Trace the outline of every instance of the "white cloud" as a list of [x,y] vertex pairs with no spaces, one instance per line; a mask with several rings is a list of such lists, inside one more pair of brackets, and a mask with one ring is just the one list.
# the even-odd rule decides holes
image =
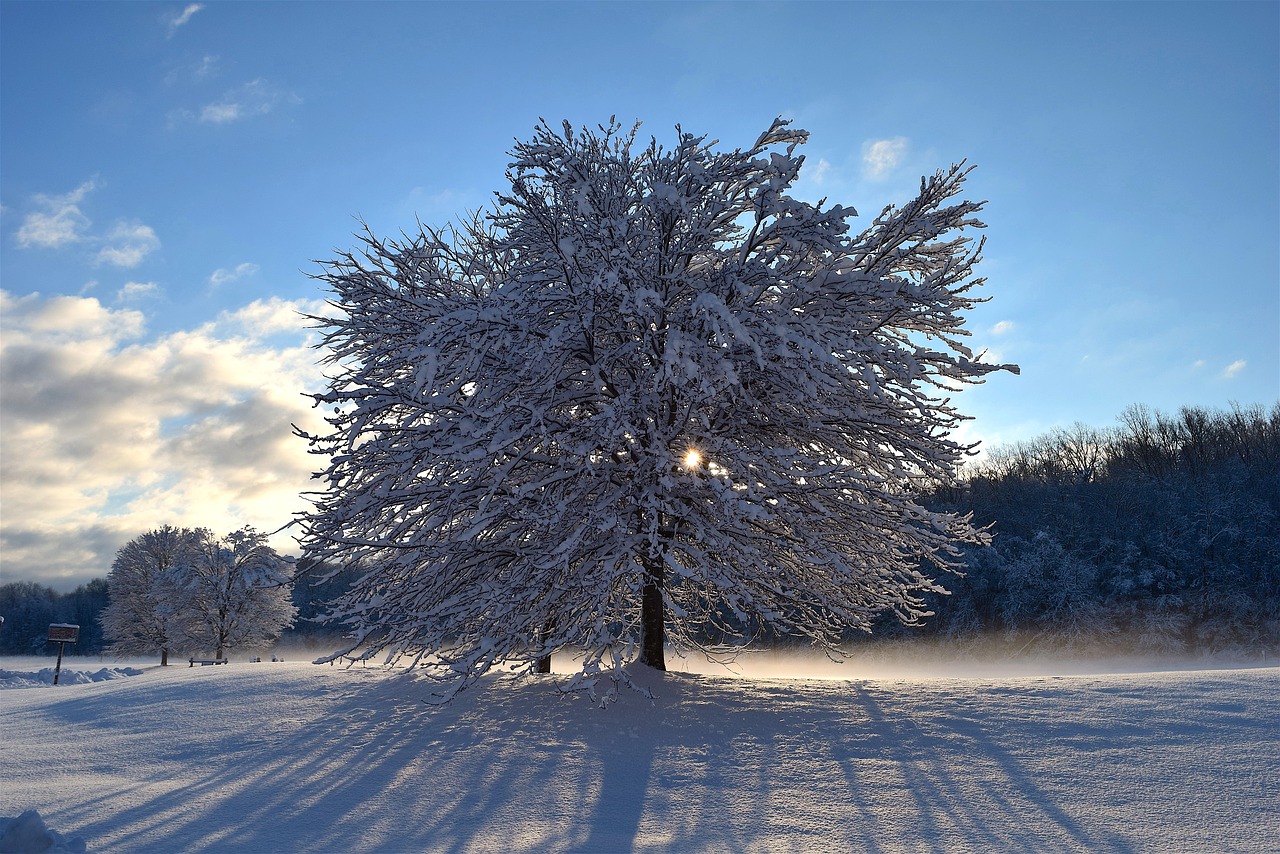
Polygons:
[[205,123],[222,124],[239,120],[243,114],[243,110],[240,104],[236,103],[209,104],[202,108],[200,115],[200,122]]
[[303,310],[310,312],[322,304],[318,301],[308,303],[283,301],[279,299],[257,300],[224,319],[222,325],[228,331],[235,330],[241,335],[257,340],[272,340],[278,335],[291,333],[296,335],[301,327],[310,328],[311,322],[300,315]]
[[60,346],[65,339],[93,339],[103,342],[107,346],[114,346],[122,341],[139,336],[145,328],[145,318],[140,312],[129,310],[107,311],[94,298],[61,296],[44,299],[37,292],[17,298],[0,289],[0,330],[6,334],[0,337],[0,353],[5,353],[17,338],[46,341],[52,340]]
[[69,193],[62,195],[36,195],[33,202],[39,209],[27,215],[16,235],[18,244],[23,248],[61,248],[77,244],[85,244],[98,248],[93,260],[95,264],[107,264],[128,268],[135,267],[150,254],[160,248],[160,241],[154,229],[138,221],[119,221],[107,236],[89,233],[91,222],[81,209],[81,205],[98,184],[90,179]]
[[151,227],[137,222],[130,223],[120,222],[107,238],[109,244],[101,249],[96,258],[97,264],[105,263],[120,267],[129,268],[136,267],[148,255],[160,248],[159,238]]
[[[281,88],[262,78],[258,78],[224,94],[222,98],[201,108],[198,119],[201,123],[216,124],[226,124],[270,113],[283,106],[300,103],[301,99],[296,95]],[[191,114],[183,112],[184,117]]]
[[182,11],[171,15],[167,17],[168,31],[168,37],[172,38],[178,29],[190,21],[195,14],[205,8],[204,4],[200,3],[190,3]]
[[873,180],[880,180],[885,178],[899,165],[906,153],[909,141],[906,137],[895,137],[890,139],[870,140],[864,143],[862,149],[863,173],[866,178]]
[[823,158],[819,158],[818,162],[812,170],[805,175],[816,185],[822,185],[830,174],[832,168],[830,162]]
[[23,247],[58,248],[84,240],[90,221],[81,211],[79,205],[96,186],[95,181],[89,180],[67,194],[51,196],[42,194],[35,197],[35,203],[40,209],[27,215],[17,233],[18,244]]
[[1012,321],[1002,320],[993,325],[989,330],[990,334],[998,336],[1009,333],[1016,328],[1016,324]]
[[117,302],[128,302],[156,295],[160,289],[156,282],[141,282],[129,281],[118,290],[116,296]]
[[229,270],[224,268],[217,269],[209,276],[209,284],[214,287],[219,287],[228,283],[256,273],[259,269],[258,265],[248,262],[244,262]]
[[171,67],[164,77],[164,83],[168,86],[179,86],[187,84],[198,84],[217,76],[219,72],[220,58],[217,54],[205,54],[197,59],[188,59]]
[[1232,379],[1243,371],[1247,365],[1246,360],[1235,360],[1222,371],[1222,376],[1227,379]]
[[[305,506],[298,493],[307,488],[313,462],[303,442],[292,436],[291,423],[322,430],[318,414],[301,392],[322,390],[324,384],[307,323],[297,312],[321,313],[319,302],[258,301],[196,328],[145,340],[145,315],[129,308],[109,308],[87,297],[14,297],[0,289],[0,379],[5,389],[5,404],[0,410],[0,476],[5,502],[0,527],[6,577],[67,585],[106,575],[116,548],[144,531],[165,523],[207,526],[224,533],[248,523],[266,531],[278,528]],[[284,551],[295,548],[287,535],[278,535],[273,544]]]
[[219,57],[215,55],[205,55],[202,59],[199,65],[194,68],[193,75],[196,79],[203,79],[215,75],[218,69]]

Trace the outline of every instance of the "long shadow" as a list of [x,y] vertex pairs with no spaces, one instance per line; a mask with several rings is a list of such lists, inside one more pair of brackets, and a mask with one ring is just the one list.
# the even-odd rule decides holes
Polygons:
[[[264,721],[262,731],[212,744],[190,735],[190,744],[158,751],[155,776],[103,794],[114,802],[134,804],[106,818],[82,823],[75,832],[99,851],[95,840],[105,840],[109,850],[137,852],[290,851],[339,851],[359,839],[361,848],[383,851],[463,851],[485,833],[496,848],[535,850],[534,842],[566,847],[558,829],[564,826],[555,804],[539,804],[539,793],[557,792],[556,800],[582,800],[587,793],[561,790],[566,780],[554,779],[555,766],[529,748],[533,740],[502,719],[463,701],[441,709],[422,702],[423,686],[411,677],[383,677],[355,695],[333,702],[324,718],[302,729],[276,728]],[[172,776],[191,777],[191,765],[201,768],[198,781],[170,790]],[[93,813],[91,802],[65,813],[66,820]],[[502,812],[519,813],[519,818],[495,822]],[[542,812],[546,830],[531,832]],[[405,786],[415,789],[413,798],[402,797]]]
[[666,734],[665,727],[660,723],[635,738],[636,744],[619,744],[617,738],[600,739],[595,746],[600,757],[599,790],[592,792],[595,808],[586,839],[574,849],[584,852],[621,851],[634,848],[646,806],[655,753]]
[[[1090,829],[1054,803],[1050,795],[984,727],[969,718],[930,715],[927,732],[907,714],[888,712],[863,685],[855,685],[852,690],[872,730],[881,737],[866,745],[895,765],[914,801],[922,839],[930,850],[942,852],[954,849],[949,841],[959,836],[986,850],[1077,850],[1129,852],[1132,844],[1117,836]],[[852,792],[870,784],[857,776],[855,757],[846,757],[845,766]],[[970,745],[962,756],[953,753],[961,745]]]
[[[743,718],[744,708],[694,681],[677,674],[649,674],[652,701],[636,696],[624,697],[616,706],[600,713],[603,727],[593,732],[588,744],[600,758],[598,790],[593,791],[594,809],[590,814],[589,833],[575,852],[610,852],[643,849],[673,851],[720,849],[732,851],[747,850],[752,842],[751,828],[764,824],[769,782],[767,773],[752,774],[741,761],[743,753],[766,758],[773,752],[769,731]],[[746,776],[752,796],[745,799],[736,797]]]
[[[1080,751],[1120,735],[1140,747],[1151,739],[1130,729],[1141,720],[1128,713],[1095,731],[1075,723],[1056,736],[1051,718],[1006,728],[980,703],[978,718],[964,715],[962,698],[944,693],[928,701],[858,683],[754,683],[670,675],[657,684],[653,703],[632,694],[606,710],[595,709],[587,698],[559,695],[552,678],[515,685],[500,681],[477,686],[446,707],[428,706],[421,678],[370,672],[368,678],[334,678],[332,692],[299,685],[299,716],[232,728],[233,738],[201,738],[199,722],[242,695],[235,681],[201,690],[209,706],[190,709],[181,681],[148,693],[160,707],[177,709],[172,731],[153,733],[129,724],[130,706],[98,692],[50,705],[54,725],[79,726],[79,750],[68,753],[67,772],[103,780],[100,794],[68,798],[59,827],[85,838],[94,852],[384,852],[706,850],[882,851],[1023,850],[1129,851],[1132,847],[1101,817],[1056,802],[1054,785],[1036,781],[1010,740],[1031,735],[1046,738],[1049,755],[1068,763]],[[93,730],[101,724],[114,744],[136,744],[139,763],[112,774],[112,757],[94,749]],[[1247,721],[1260,743],[1274,743],[1275,712],[1226,711],[1211,721]],[[1178,747],[1183,732],[1168,724],[1153,734]],[[1073,693],[1081,709],[1093,701]]]
[[[420,680],[383,676],[351,695],[330,702],[322,719],[295,729],[265,721],[261,729],[215,743],[178,737],[156,749],[153,776],[103,793],[101,800],[131,805],[104,818],[95,804],[84,802],[64,815],[86,839],[92,850],[205,852],[377,850],[381,852],[546,851],[623,851],[645,846],[668,850],[704,847],[708,839],[731,851],[751,848],[756,828],[767,827],[771,768],[779,759],[771,734],[783,723],[774,713],[743,708],[734,694],[701,698],[696,681],[674,679],[662,685],[654,703],[632,694],[606,710],[594,709],[586,698],[557,695],[554,685],[482,688],[443,708],[425,704]],[[189,776],[192,765],[201,768],[199,779],[173,790],[165,778]],[[86,697],[84,710],[66,709],[70,716],[84,720],[93,701]],[[722,755],[713,748],[726,738],[734,749]],[[716,722],[719,733],[707,733],[708,721]]]

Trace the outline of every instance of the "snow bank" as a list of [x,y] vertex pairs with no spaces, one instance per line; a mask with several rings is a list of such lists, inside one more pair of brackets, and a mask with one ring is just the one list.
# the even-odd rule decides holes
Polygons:
[[[143,670],[129,667],[118,668],[104,667],[95,672],[88,672],[63,669],[58,679],[59,686],[89,684],[143,674]],[[45,668],[38,671],[14,671],[0,669],[0,689],[15,688],[28,688],[50,686],[54,684],[55,668]],[[6,849],[0,848],[2,854]]]
[[65,839],[61,834],[46,827],[45,822],[37,810],[31,808],[15,818],[0,817],[0,854],[83,854],[86,850],[85,842],[81,838]]

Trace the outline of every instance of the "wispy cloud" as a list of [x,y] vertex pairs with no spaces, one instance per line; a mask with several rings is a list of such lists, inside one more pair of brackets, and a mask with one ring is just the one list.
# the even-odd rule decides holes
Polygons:
[[1246,368],[1247,364],[1247,360],[1235,360],[1222,371],[1223,378],[1230,379],[1234,378]]
[[37,195],[34,200],[38,209],[28,214],[17,232],[18,244],[23,247],[57,248],[82,241],[91,222],[81,211],[80,206],[88,194],[96,188],[96,182],[91,179],[65,195]]
[[864,143],[862,149],[863,175],[870,180],[881,180],[887,177],[901,162],[906,153],[909,143],[908,138],[900,136],[886,139],[870,140]]
[[199,121],[203,123],[222,124],[233,122],[243,117],[244,111],[240,104],[232,102],[205,105],[201,110]]
[[200,3],[191,3],[184,7],[181,12],[172,13],[166,17],[166,21],[168,28],[167,38],[172,38],[179,28],[188,23],[195,14],[205,8],[204,4]]
[[1013,331],[1017,327],[1013,321],[1005,320],[1001,320],[992,326],[989,331],[991,335],[1003,335]]
[[97,249],[92,262],[128,268],[134,267],[160,247],[160,241],[154,229],[138,221],[121,221],[105,236],[90,232],[91,221],[80,206],[97,186],[96,181],[88,180],[66,195],[38,195],[33,198],[35,210],[27,214],[16,234],[17,244],[23,248],[59,249],[80,244]]
[[209,284],[215,288],[254,274],[259,270],[258,265],[250,262],[244,262],[231,269],[219,268],[212,273],[209,278]]
[[116,302],[121,303],[133,302],[157,295],[160,287],[154,282],[144,282],[128,281],[116,292]]
[[[792,191],[796,197],[806,201],[815,202],[822,198],[826,198],[831,193],[841,193],[846,187],[845,169],[823,156],[807,158]],[[847,198],[838,200],[847,202]]]
[[218,69],[219,57],[215,55],[205,55],[197,66],[195,66],[192,72],[193,76],[197,79],[204,79],[212,76],[216,74]]
[[107,239],[107,244],[97,254],[96,261],[100,264],[109,264],[120,267],[131,268],[138,266],[146,256],[160,248],[160,241],[154,230],[149,226],[138,222],[130,223],[118,223]]
[[205,124],[223,125],[271,113],[283,107],[302,102],[298,96],[260,77],[227,92],[218,100],[205,105],[194,113],[188,110],[180,111],[171,118],[171,125],[177,119],[193,120]]
[[[92,297],[14,296],[0,289],[0,378],[5,388],[5,406],[0,407],[0,447],[5,495],[0,537],[5,544],[5,577],[46,581],[102,576],[119,546],[144,531],[165,523],[208,526],[225,532],[247,524],[274,531],[303,506],[298,493],[307,487],[313,462],[303,443],[292,436],[291,422],[316,431],[324,426],[301,392],[322,390],[323,382],[311,345],[312,332],[297,312],[321,313],[320,303],[261,300],[198,327],[146,339],[146,316],[132,307],[108,308]],[[283,535],[275,547],[291,551],[293,543]],[[147,293],[149,283],[132,283],[135,294]]]
[[205,54],[197,60],[188,60],[171,68],[164,77],[165,85],[172,86],[203,83],[215,77],[219,74],[220,58],[217,54]]
[[830,175],[832,168],[830,162],[823,158],[819,158],[818,162],[805,176],[816,185],[821,186]]

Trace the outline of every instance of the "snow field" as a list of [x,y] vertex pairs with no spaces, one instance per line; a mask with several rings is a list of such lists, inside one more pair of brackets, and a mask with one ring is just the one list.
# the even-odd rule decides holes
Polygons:
[[556,679],[489,679],[444,708],[428,705],[429,684],[417,675],[371,667],[352,669],[291,663],[149,670],[131,678],[0,693],[4,722],[0,816],[37,808],[50,828],[85,841],[89,852],[760,851],[1268,851],[1280,840],[1280,670],[1270,668],[1130,674],[834,681],[774,680],[643,672],[656,700],[628,692],[607,709],[555,692]]

